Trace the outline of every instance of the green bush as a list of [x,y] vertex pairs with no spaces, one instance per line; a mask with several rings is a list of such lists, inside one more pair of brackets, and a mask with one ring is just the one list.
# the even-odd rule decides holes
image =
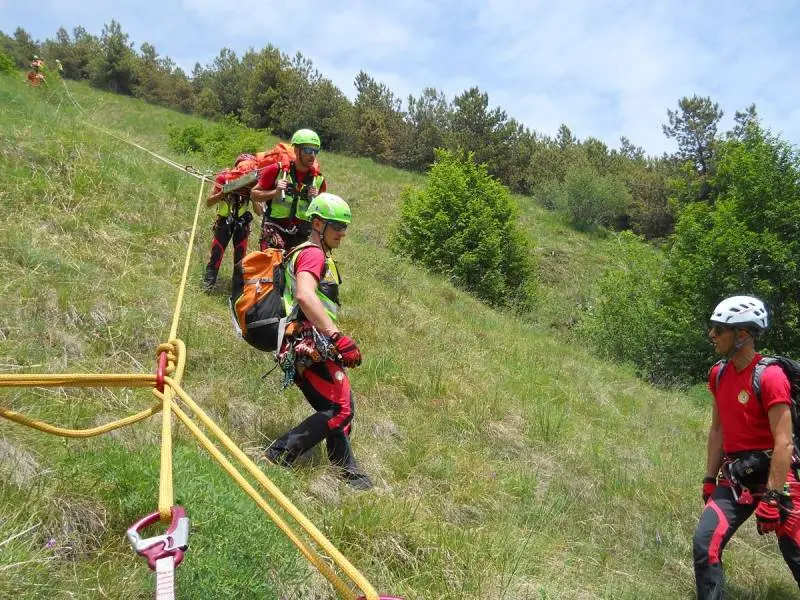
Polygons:
[[663,269],[663,256],[639,237],[630,232],[623,232],[615,236],[617,243],[611,246],[607,269],[598,282],[591,302],[580,326],[581,330],[590,338],[601,353],[621,361],[633,363],[642,374],[649,374],[649,367],[652,363],[660,318],[658,301],[661,295],[660,279],[658,275]]
[[775,352],[800,358],[800,259],[800,158],[792,147],[753,124],[743,137],[719,142],[714,176],[710,181],[713,203],[697,202],[684,206],[662,269],[650,264],[637,250],[622,249],[623,262],[602,281],[597,301],[586,319],[586,329],[600,349],[622,359],[632,361],[654,382],[687,384],[703,379],[715,358],[707,339],[708,320],[715,305],[725,297],[742,294],[757,296],[766,302],[772,321],[760,344],[765,352]]
[[430,171],[425,188],[421,190],[408,188],[401,195],[401,221],[392,236],[392,244],[395,249],[437,272],[450,276],[454,283],[492,305],[513,307],[518,310],[529,310],[533,297],[533,271],[529,242],[517,225],[518,209],[506,188],[489,176],[484,165],[475,165],[472,154],[464,157],[442,150],[436,152],[436,160]]
[[244,126],[235,117],[227,117],[212,126],[206,126],[195,124],[184,127],[173,127],[168,130],[169,145],[172,150],[188,154],[194,153],[201,154],[218,165],[225,166],[230,166],[239,154],[245,152],[255,153],[266,149],[269,132],[265,130],[255,130]]
[[537,203],[543,207],[550,210],[556,210],[566,206],[565,192],[563,186],[559,181],[552,179],[543,182],[537,185],[533,192],[533,195]]
[[570,170],[565,177],[563,198],[566,203],[562,208],[566,213],[575,228],[582,231],[591,231],[601,226],[610,227],[614,226],[621,215],[625,213],[631,202],[631,196],[624,183],[610,176],[600,176],[591,168],[582,166]]
[[0,73],[7,74],[14,74],[17,70],[13,59],[6,54],[0,51]]

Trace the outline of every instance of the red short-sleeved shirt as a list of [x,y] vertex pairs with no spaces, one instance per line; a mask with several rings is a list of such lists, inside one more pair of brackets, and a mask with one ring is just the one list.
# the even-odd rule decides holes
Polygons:
[[779,404],[791,404],[789,381],[779,365],[771,365],[762,371],[760,401],[756,396],[752,387],[753,371],[757,363],[762,357],[757,353],[751,363],[739,373],[731,362],[726,366],[716,390],[716,378],[719,365],[713,367],[709,374],[708,386],[714,397],[719,414],[723,437],[723,451],[727,454],[744,451],[771,449],[775,445],[767,413],[772,406]]
[[303,271],[309,272],[319,281],[326,264],[326,258],[324,253],[321,248],[314,246],[308,246],[299,252],[296,259],[294,271],[296,277]]
[[267,190],[271,190],[275,188],[277,178],[279,171],[279,163],[273,163],[263,168],[260,173],[257,185],[262,189]]
[[[276,183],[279,173],[279,163],[273,163],[263,168],[260,174],[257,185],[262,189],[267,190],[271,190],[276,187]],[[276,222],[280,223],[287,221],[286,226],[295,225],[303,222],[296,217],[290,220],[282,219],[275,219]],[[307,171],[301,171],[297,170],[297,179],[302,181]],[[321,193],[325,192],[327,188],[324,178],[318,191]]]
[[[258,185],[261,189],[267,190],[271,190],[276,187],[276,183],[279,173],[279,163],[273,163],[263,168],[259,176]],[[297,170],[297,179],[302,181],[305,177],[306,171]],[[319,192],[321,193],[326,191],[326,181],[323,179]]]

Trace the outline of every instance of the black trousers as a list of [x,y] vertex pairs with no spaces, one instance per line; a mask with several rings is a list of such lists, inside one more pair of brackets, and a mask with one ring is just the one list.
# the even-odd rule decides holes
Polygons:
[[213,237],[211,245],[210,258],[207,265],[207,269],[219,270],[227,245],[233,237],[234,264],[240,261],[245,255],[247,251],[247,243],[250,231],[249,218],[241,217],[230,224],[227,217],[218,216],[212,227]]
[[[757,507],[758,499],[750,504],[738,504],[729,485],[718,485],[701,514],[693,539],[694,565],[698,600],[722,600],[726,599],[722,561],[722,554],[727,543],[742,524],[750,517]],[[776,531],[780,550],[796,581],[800,587],[800,513],[800,491],[795,473],[790,471],[789,480],[792,499],[795,507],[793,513]]]
[[268,452],[287,464],[291,464],[298,456],[314,447],[324,439],[326,441],[327,455],[331,463],[353,474],[358,473],[357,465],[351,449],[349,438],[352,420],[354,416],[354,402],[349,380],[343,368],[333,361],[314,363],[296,376],[295,382],[316,412],[303,421],[272,444]]

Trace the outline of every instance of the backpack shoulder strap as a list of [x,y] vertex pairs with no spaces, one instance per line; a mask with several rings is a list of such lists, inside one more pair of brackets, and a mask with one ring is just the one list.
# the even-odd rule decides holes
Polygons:
[[712,372],[715,366],[719,366],[718,370],[717,368],[714,384],[714,392],[716,393],[718,389],[722,374],[727,365],[727,359],[721,359],[711,367]]
[[761,386],[761,378],[765,369],[769,366],[775,364],[781,364],[780,357],[763,357],[758,362],[753,370],[752,381],[752,388],[756,397],[760,402]]

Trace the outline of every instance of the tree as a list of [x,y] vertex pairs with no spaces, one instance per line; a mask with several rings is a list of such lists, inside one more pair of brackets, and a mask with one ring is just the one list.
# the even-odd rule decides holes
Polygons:
[[204,70],[202,79],[203,87],[211,90],[220,102],[220,112],[225,115],[229,114],[241,116],[243,101],[242,91],[246,89],[247,83],[244,70],[234,51],[228,48],[223,48],[213,62],[212,66]]
[[748,134],[749,129],[758,123],[758,117],[755,104],[753,103],[743,111],[735,111],[734,122],[735,124],[733,130],[727,133],[729,138],[731,137],[742,140],[745,139]]
[[21,27],[17,27],[13,35],[13,41],[14,45],[11,54],[16,64],[20,68],[28,68],[31,62],[33,55],[40,53],[39,46],[31,37],[29,33]]
[[409,94],[408,101],[408,110],[406,114],[407,136],[401,145],[401,164],[407,168],[420,171],[427,169],[433,163],[435,156],[435,149],[444,147],[448,124],[451,117],[452,109],[443,93],[439,92],[434,88],[425,88],[418,99]]
[[762,129],[757,122],[751,122],[744,136],[719,142],[716,172],[711,184],[718,193],[714,204],[695,203],[685,208],[679,218],[665,273],[665,295],[660,300],[674,325],[660,335],[665,345],[658,354],[663,358],[651,368],[658,373],[674,372],[685,379],[702,377],[712,357],[703,333],[710,309],[723,297],[740,294],[754,295],[765,301],[772,314],[771,325],[761,343],[772,351],[800,355],[800,297],[797,292],[800,275],[800,224],[800,158],[791,145]]
[[222,104],[216,92],[211,87],[206,87],[200,92],[195,102],[195,112],[199,115],[208,118],[214,119],[222,116]]
[[100,40],[100,51],[91,59],[89,68],[91,81],[94,86],[123,94],[132,95],[136,82],[135,63],[136,59],[132,44],[128,41],[130,36],[122,31],[121,26],[116,20],[112,20],[110,24],[105,25]]
[[702,177],[710,174],[718,124],[723,115],[718,104],[712,102],[709,97],[700,97],[695,94],[692,98],[684,97],[679,100],[679,111],[668,110],[669,125],[662,125],[663,133],[670,139],[675,139],[678,145],[678,156],[680,160],[691,162],[697,173]]
[[358,93],[354,104],[356,119],[355,143],[359,154],[370,156],[382,162],[393,163],[398,159],[396,147],[404,125],[404,115],[401,110],[401,103],[386,85],[377,81],[361,70],[355,80],[355,86]]
[[274,112],[274,104],[279,96],[280,78],[284,60],[279,50],[270,44],[258,53],[251,51],[245,54],[242,60],[245,69],[248,73],[245,87],[242,94],[243,98],[242,117],[243,122],[252,127],[257,128],[273,127],[278,120]]

